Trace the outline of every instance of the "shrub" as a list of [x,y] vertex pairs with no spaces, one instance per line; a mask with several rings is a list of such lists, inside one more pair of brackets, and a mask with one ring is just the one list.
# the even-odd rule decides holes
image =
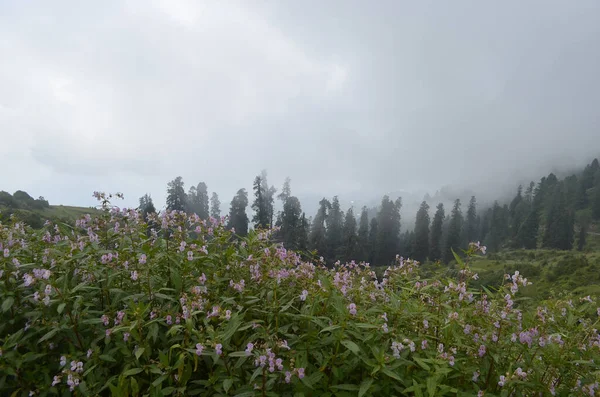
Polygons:
[[[138,211],[112,207],[107,196],[100,194],[105,215],[80,219],[74,228],[47,223],[39,232],[17,223],[0,227],[0,395],[69,395],[164,396],[168,395],[243,396],[455,395],[460,391],[470,395],[593,394],[597,386],[600,336],[597,332],[597,310],[591,297],[578,301],[567,299],[544,301],[532,312],[518,309],[518,289],[529,283],[517,272],[507,276],[497,293],[469,286],[477,277],[457,255],[457,279],[431,280],[419,278],[416,262],[399,259],[378,278],[366,264],[339,264],[332,269],[305,261],[297,254],[269,242],[270,231],[259,231],[239,240],[223,227],[221,219],[205,221],[176,211],[150,217],[160,229],[148,231]],[[471,244],[466,257],[474,256],[478,248]]]

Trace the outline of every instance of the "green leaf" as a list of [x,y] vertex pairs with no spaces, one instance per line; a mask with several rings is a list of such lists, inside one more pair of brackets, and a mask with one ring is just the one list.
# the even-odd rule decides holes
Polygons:
[[464,264],[464,263],[457,253],[451,248],[451,250],[456,261],[459,266],[463,266]]
[[61,328],[54,328],[51,330],[43,336],[42,336],[38,342],[39,343],[40,343],[53,337],[60,329]]
[[419,385],[415,379],[413,379],[413,383],[415,395],[417,397],[423,397],[423,396],[420,385]]
[[139,394],[139,386],[137,381],[135,378],[135,377],[130,378],[130,379],[132,394],[135,396]]
[[164,375],[162,375],[154,381],[152,382],[152,386],[156,387],[160,385],[164,380],[168,378],[168,375],[166,374]]
[[141,368],[134,368],[128,370],[123,373],[123,376],[126,377],[130,376],[135,375],[143,371],[143,369]]
[[3,302],[2,303],[2,310],[3,312],[7,312],[12,306],[14,302],[14,297],[10,296],[6,298],[5,298]]
[[352,384],[342,384],[338,385],[334,385],[330,387],[333,389],[336,389],[350,391],[355,391],[359,390],[359,386]]
[[144,352],[145,350],[145,348],[138,348],[135,352],[135,356],[139,361],[139,359]]
[[358,397],[361,397],[365,395],[368,391],[372,384],[374,380],[373,378],[367,378],[369,379],[365,379],[361,384],[359,390]]
[[104,361],[111,362],[117,362],[112,356],[107,354],[102,354],[104,355],[100,355],[99,358]]
[[63,311],[66,305],[66,303],[62,302],[64,303],[59,304],[59,307],[58,305],[57,310],[58,314],[61,314]]
[[227,379],[225,379],[223,383],[223,387],[225,392],[228,393],[229,390],[233,384],[233,379],[229,378]]
[[384,374],[403,383],[404,383],[404,380],[396,373],[390,370],[389,368],[383,367],[381,370]]
[[421,359],[417,357],[415,357],[413,358],[416,363],[425,370],[429,372],[431,368],[429,368],[431,367],[427,364]]
[[340,342],[345,346],[345,347],[353,352],[353,353],[358,354],[360,353],[360,349],[358,345],[352,341],[348,340],[344,340]]
[[339,325],[333,325],[322,329],[319,333],[319,334],[325,332],[329,332],[339,328],[341,328],[341,326]]
[[377,329],[381,327],[379,326],[367,323],[357,323],[353,325],[357,328],[366,329]]
[[161,393],[166,396],[171,394],[177,389],[174,387],[168,387],[166,388],[161,390]]
[[428,390],[429,397],[431,397],[435,396],[435,394],[437,387],[437,378],[436,376],[432,376],[427,379],[427,384],[426,382],[427,388],[427,392]]
[[246,357],[247,355],[248,354],[244,351],[236,351],[238,352],[233,352],[228,354],[229,357]]
[[314,373],[307,377],[305,377],[301,380],[305,385],[311,389],[313,389],[314,384],[316,384],[324,375],[323,373],[319,371]]

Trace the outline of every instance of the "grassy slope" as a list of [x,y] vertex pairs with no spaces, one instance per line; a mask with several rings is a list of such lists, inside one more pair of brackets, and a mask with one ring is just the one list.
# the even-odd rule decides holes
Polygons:
[[555,296],[564,292],[572,292],[578,295],[600,295],[600,235],[589,234],[587,247],[583,252],[575,251],[562,251],[538,249],[533,251],[521,250],[511,250],[489,255],[485,257],[476,258],[471,264],[472,270],[479,272],[481,283],[499,283],[502,279],[503,274],[518,270],[534,284],[523,290],[526,295],[544,297]]
[[[71,223],[87,214],[96,215],[100,213],[100,211],[94,208],[86,207],[67,206],[59,205],[52,205],[48,208],[40,209],[23,209],[13,210],[16,214],[21,215],[34,214],[38,215],[45,220],[46,219],[58,222],[66,222]],[[0,212],[7,209],[1,206],[0,206]]]

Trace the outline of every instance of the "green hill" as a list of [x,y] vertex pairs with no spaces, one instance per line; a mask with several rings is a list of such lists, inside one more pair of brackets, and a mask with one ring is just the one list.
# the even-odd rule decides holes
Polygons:
[[77,219],[87,214],[100,214],[99,210],[92,207],[83,207],[56,205],[50,205],[42,196],[35,200],[27,193],[23,191],[17,191],[12,195],[4,191],[0,191],[0,221],[8,221],[12,215],[34,228],[40,228],[46,220],[51,220],[57,222],[73,223]]

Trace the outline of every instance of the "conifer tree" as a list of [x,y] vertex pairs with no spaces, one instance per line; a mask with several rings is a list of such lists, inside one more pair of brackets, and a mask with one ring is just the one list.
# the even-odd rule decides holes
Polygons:
[[429,205],[424,201],[423,201],[416,215],[414,234],[414,247],[412,255],[414,259],[420,262],[425,262],[429,253],[429,235],[430,231],[429,227],[430,219],[428,211],[429,211]]
[[401,200],[399,197],[394,203],[387,195],[383,197],[380,209],[378,215],[378,234],[376,250],[377,254],[376,259],[377,264],[381,265],[385,265],[394,260],[399,250],[400,234],[400,216]]
[[303,211],[300,221],[300,230],[298,238],[298,251],[304,252],[308,250],[309,246],[309,242],[308,238],[310,230],[310,224]]
[[288,177],[286,177],[282,190],[278,197],[283,203],[291,196],[291,179]]
[[345,218],[343,228],[342,257],[347,263],[351,260],[358,260],[357,256],[358,248],[358,244],[356,230],[357,225],[355,216],[354,215],[353,208],[352,207],[348,209]]
[[429,256],[430,260],[435,261],[441,260],[442,256],[442,248],[443,226],[445,218],[445,212],[443,203],[439,203],[436,208],[436,212],[433,219],[431,227]]
[[220,207],[221,203],[218,194],[215,192],[213,192],[210,201],[210,216],[216,219],[220,219],[221,217],[221,211]]
[[243,237],[247,235],[248,231],[248,226],[249,222],[248,217],[246,211],[248,204],[248,195],[245,189],[241,188],[243,189],[239,189],[237,193],[232,200],[230,209],[229,218],[228,228],[233,228],[236,234]]
[[474,242],[478,241],[478,223],[477,218],[476,199],[473,195],[470,200],[466,215],[463,231],[462,244],[466,247],[470,242]]
[[168,210],[185,211],[186,209],[186,194],[184,188],[184,183],[181,176],[179,176],[168,183],[167,195],[166,204]]
[[547,212],[546,221],[546,226],[544,232],[542,243],[543,247],[564,250],[568,250],[572,249],[574,233],[574,220],[567,206],[566,199],[566,195],[563,184],[559,183],[555,187],[552,195],[553,199]]
[[328,212],[331,207],[330,202],[324,198],[319,202],[320,206],[312,224],[309,239],[309,245],[312,250],[316,250],[319,255],[324,256],[327,254],[326,225],[325,227],[328,215]]
[[253,221],[256,229],[265,229],[269,227],[269,219],[267,199],[267,193],[264,188],[264,184],[261,176],[257,176],[254,181],[253,187],[255,199],[252,205],[252,208],[254,211]]
[[327,253],[327,261],[334,261],[337,259],[342,248],[343,234],[343,213],[340,208],[339,198],[335,196],[332,201],[330,210],[327,219],[327,244],[328,248]]
[[156,210],[152,200],[151,196],[147,194],[146,194],[139,199],[139,205],[138,209],[142,214],[143,219],[148,222],[148,215],[152,213],[156,213]]
[[450,224],[449,222],[445,246],[443,254],[443,259],[444,263],[449,263],[454,257],[452,253],[452,249],[453,250],[458,253],[459,249],[462,247],[461,242],[461,233],[463,222],[463,218],[462,213],[460,208],[461,204],[460,199],[456,199],[451,213]]
[[376,259],[377,255],[377,245],[379,233],[379,227],[377,218],[373,217],[370,222],[369,235],[369,243],[368,262],[371,264],[375,264]]
[[291,196],[286,199],[282,213],[280,235],[285,247],[296,250],[300,247],[301,238],[302,240],[303,227],[301,219],[302,211],[300,202],[297,197]]
[[358,248],[357,249],[357,259],[360,261],[369,261],[369,222],[368,211],[366,205],[362,209],[359,223],[357,241]]
[[204,182],[200,182],[196,188],[197,199],[198,205],[198,210],[197,214],[200,218],[205,220],[209,218],[209,199],[207,186]]

